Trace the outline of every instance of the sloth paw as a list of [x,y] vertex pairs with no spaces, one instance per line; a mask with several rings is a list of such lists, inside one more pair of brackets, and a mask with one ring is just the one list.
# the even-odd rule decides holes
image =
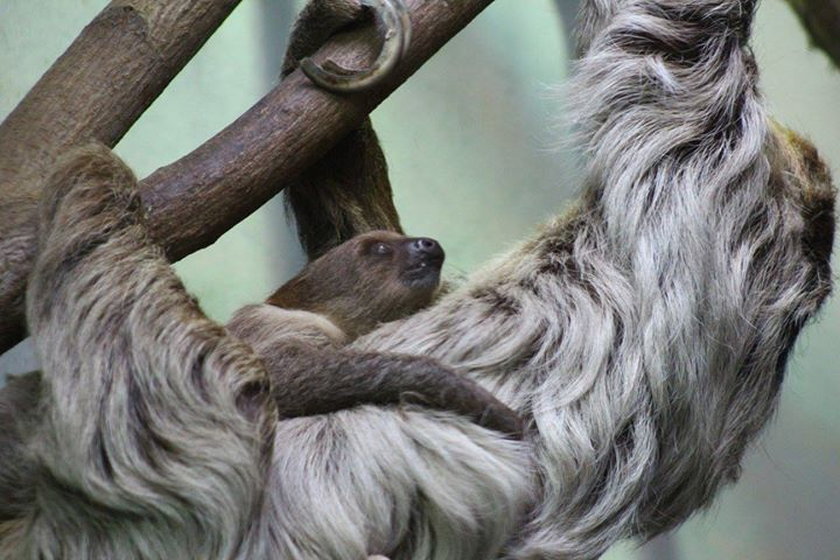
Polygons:
[[[302,11],[293,30],[283,69],[284,77],[299,67],[310,80],[321,88],[336,93],[348,93],[364,90],[377,84],[390,73],[406,52],[410,40],[411,28],[408,10],[402,0],[313,0]],[[364,23],[371,12],[381,36],[381,50],[375,61],[367,69],[355,70],[345,68],[330,60],[319,64],[310,58],[331,36],[353,24]]]
[[313,55],[330,37],[353,23],[364,20],[365,11],[360,0],[311,0],[299,14],[292,31],[283,66],[283,76],[287,75],[296,69],[303,58]]

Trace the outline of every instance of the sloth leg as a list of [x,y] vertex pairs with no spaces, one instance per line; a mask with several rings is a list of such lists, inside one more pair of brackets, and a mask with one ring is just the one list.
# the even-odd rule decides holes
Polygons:
[[[358,128],[345,137],[307,170],[286,186],[285,193],[287,203],[295,215],[299,237],[310,259],[316,258],[335,246],[361,233],[378,229],[402,232],[397,211],[393,203],[386,161],[369,119],[365,119]],[[366,13],[358,1],[348,0],[314,0],[305,7],[295,25],[287,51],[283,72],[284,76],[295,70],[302,58],[311,55],[328,39],[339,30],[364,18]]]

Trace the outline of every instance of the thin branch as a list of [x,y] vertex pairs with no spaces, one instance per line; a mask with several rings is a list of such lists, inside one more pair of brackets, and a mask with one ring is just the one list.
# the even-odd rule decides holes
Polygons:
[[[382,84],[364,93],[339,96],[318,90],[298,71],[294,72],[257,104],[226,129],[187,156],[157,171],[142,182],[141,187],[155,237],[163,244],[171,258],[177,259],[208,245],[279,191],[287,180],[313,162],[362,121],[364,117],[485,8],[493,0],[460,0],[456,2],[430,2],[426,0],[413,0],[408,3],[412,25],[412,42],[402,62]],[[314,58],[321,63],[328,58],[347,68],[367,67],[376,56],[375,31],[371,28],[335,37]],[[12,285],[0,284],[0,351],[4,351],[22,337],[20,310],[24,284]],[[18,275],[28,273],[31,260],[6,263]],[[20,238],[20,244],[32,253],[35,241],[31,234]]]
[[825,52],[832,61],[836,68],[840,68],[840,0],[787,0],[788,4],[793,8],[809,35],[814,45]]
[[23,295],[26,279],[34,254],[34,211],[43,174],[57,155],[69,147],[94,140],[113,147],[240,1],[238,0],[115,0],[108,5],[82,32],[69,48],[50,68],[0,126],[0,283],[0,353],[23,336]]

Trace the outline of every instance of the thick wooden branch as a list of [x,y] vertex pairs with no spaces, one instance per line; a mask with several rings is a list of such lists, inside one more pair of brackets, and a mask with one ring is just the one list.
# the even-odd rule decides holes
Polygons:
[[[360,123],[363,118],[493,0],[460,0],[456,2],[430,2],[426,0],[412,0],[407,3],[411,12],[412,42],[403,60],[390,77],[377,87],[364,93],[340,96],[318,90],[298,71],[294,72],[256,105],[226,129],[184,158],[155,172],[141,183],[143,198],[148,210],[154,235],[166,249],[171,258],[177,259],[208,245],[279,191],[287,180],[313,162],[343,136]],[[376,50],[373,29],[338,36],[316,54],[315,60],[333,59],[344,67],[364,67],[372,61]],[[0,289],[0,352],[7,349],[22,336],[20,306],[24,287],[22,283],[10,286],[2,283]],[[18,275],[28,272],[29,259],[5,264]],[[20,237],[19,244],[31,252],[35,240],[30,234]]]
[[49,164],[58,153],[73,145],[93,139],[112,147],[117,142],[235,7],[240,0],[181,0],[162,2],[155,0],[117,0],[110,3],[83,31],[68,49],[43,76],[0,127],[0,188],[20,187],[18,181]]
[[68,49],[52,66],[0,126],[0,280],[0,353],[23,337],[23,295],[26,278],[34,253],[34,211],[43,174],[57,155],[69,147],[94,140],[113,147],[236,6],[240,0],[114,0],[88,25]]
[[787,0],[788,4],[793,8],[810,36],[815,46],[825,52],[830,58],[836,67],[840,69],[840,0]]
[[[284,183],[308,166],[363,120],[366,115],[412,74],[441,47],[489,4],[491,0],[461,0],[457,2],[433,2],[415,0],[407,3],[411,11],[412,43],[404,59],[392,75],[376,88],[359,94],[335,95],[320,90],[309,82],[300,71],[296,71],[229,127],[184,158],[156,172],[142,182],[143,196],[149,208],[155,235],[175,260],[208,245],[282,189]],[[316,54],[315,60],[332,59],[342,66],[351,68],[366,67],[376,55],[375,31],[371,28],[337,37]]]

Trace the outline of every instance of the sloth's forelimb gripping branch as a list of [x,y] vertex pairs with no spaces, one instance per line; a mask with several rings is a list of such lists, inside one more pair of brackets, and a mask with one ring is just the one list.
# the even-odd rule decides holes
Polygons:
[[410,41],[411,27],[408,10],[402,0],[360,0],[361,5],[373,9],[377,24],[382,36],[382,47],[377,59],[369,68],[362,70],[349,70],[329,60],[321,66],[309,57],[303,58],[299,63],[304,74],[320,87],[336,93],[350,93],[365,90],[378,83],[391,72],[407,49]]

